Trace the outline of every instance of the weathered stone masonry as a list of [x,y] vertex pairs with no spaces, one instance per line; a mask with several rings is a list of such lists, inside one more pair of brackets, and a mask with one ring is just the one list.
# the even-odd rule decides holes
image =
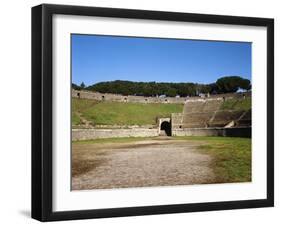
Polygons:
[[158,136],[158,128],[150,128],[152,129],[144,128],[133,128],[129,129],[72,129],[72,139],[73,141],[80,140],[87,140],[103,138],[124,137],[151,137]]
[[[102,101],[111,101],[122,102],[143,103],[183,103],[183,104],[187,101],[198,101],[206,99],[207,100],[214,100],[221,99],[221,100],[225,99],[238,98],[242,96],[242,94],[238,93],[225,94],[213,95],[209,97],[204,98],[200,97],[164,97],[153,97],[137,96],[127,95],[129,96],[124,96],[119,94],[103,93],[87,91],[83,90],[84,91],[80,91],[72,89],[72,97],[76,98],[87,99],[92,99]],[[250,96],[251,94],[246,92],[245,96]]]
[[[151,137],[165,134],[175,136],[230,136],[251,137],[251,110],[247,111],[219,110],[223,100],[235,98],[244,98],[251,95],[251,93],[240,93],[217,95],[205,98],[198,97],[182,98],[162,98],[154,97],[132,96],[126,96],[115,94],[105,94],[94,92],[72,90],[72,97],[79,98],[92,99],[102,101],[130,102],[137,103],[184,103],[183,113],[172,113],[169,118],[159,118],[157,125],[148,127],[114,128],[102,128],[80,129],[72,129],[72,140],[85,140],[102,138],[121,137]],[[170,131],[166,131],[168,127]]]

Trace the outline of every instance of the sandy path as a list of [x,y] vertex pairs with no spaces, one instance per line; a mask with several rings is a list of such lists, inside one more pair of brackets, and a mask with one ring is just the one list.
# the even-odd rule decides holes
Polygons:
[[118,144],[104,145],[98,144],[94,145],[84,144],[73,144],[73,171],[72,186],[73,190],[88,189],[117,188],[134,187],[183,185],[194,184],[211,183],[214,177],[210,164],[212,159],[209,155],[203,154],[197,150],[199,143],[187,141],[176,141],[164,140],[158,141],[153,140],[149,141],[144,141],[127,144]]

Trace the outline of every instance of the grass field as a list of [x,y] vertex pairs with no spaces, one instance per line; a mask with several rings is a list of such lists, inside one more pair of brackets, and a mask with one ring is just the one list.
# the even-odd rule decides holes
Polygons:
[[221,110],[244,110],[246,111],[251,109],[251,99],[252,98],[248,97],[244,99],[228,99],[224,102],[223,102],[221,106]]
[[[213,156],[212,166],[216,177],[215,180],[216,183],[241,182],[247,182],[251,181],[251,139],[247,138],[216,137],[171,137],[170,140],[181,140],[200,143],[199,150],[201,152]],[[114,138],[100,139],[84,141],[74,141],[73,144],[91,144],[130,143],[138,141],[147,140],[152,140],[158,138],[138,138],[130,137],[128,138]]]
[[207,142],[207,144],[201,145],[200,148],[202,152],[212,155],[214,159],[212,166],[215,172],[216,178],[217,183],[234,182],[244,182],[251,181],[251,139],[249,138],[218,137],[178,137],[174,139],[179,139],[205,141]]
[[183,104],[161,104],[153,103],[149,104],[133,103],[107,102],[101,102],[94,100],[72,98],[72,121],[73,125],[78,125],[82,122],[81,117],[88,121],[93,125],[141,125],[156,124],[156,117],[168,117],[172,113],[178,113],[182,112],[183,108]]
[[122,137],[120,138],[102,138],[91,140],[86,140],[72,141],[73,144],[102,144],[119,143],[129,143],[139,141],[150,140],[155,138],[153,137]]

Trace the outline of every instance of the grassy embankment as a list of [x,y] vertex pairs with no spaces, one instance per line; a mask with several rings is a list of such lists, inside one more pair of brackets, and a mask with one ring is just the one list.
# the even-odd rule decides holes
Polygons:
[[[219,183],[236,182],[244,182],[251,181],[251,139],[247,138],[216,137],[172,137],[171,140],[184,140],[188,142],[200,142],[199,147],[199,151],[203,153],[211,155],[213,159],[211,167],[212,167],[216,176],[215,182]],[[74,141],[73,144],[94,144],[125,143],[129,143],[137,141],[145,140],[158,139],[156,138],[139,138],[130,137],[128,138],[114,138],[100,139],[84,141]]]
[[[79,99],[74,98],[72,101],[72,122],[73,126],[75,126],[83,124],[83,119],[87,121],[92,125],[141,125],[156,124],[156,117],[169,117],[171,113],[181,113],[183,108],[183,104],[155,104],[151,103],[146,104],[136,103],[107,102],[97,101],[95,100]],[[248,97],[244,99],[229,99],[222,103],[220,110],[242,110],[246,111],[251,109],[251,99],[252,98]]]
[[244,99],[228,99],[224,102],[222,104],[220,108],[222,110],[241,110],[246,111],[251,109],[251,97],[247,97]]
[[156,117],[168,117],[172,113],[178,113],[182,112],[183,108],[183,104],[164,104],[150,103],[146,104],[136,103],[106,102],[83,99],[78,99],[72,98],[72,122],[74,126],[77,125],[82,124],[82,117],[93,125],[147,125],[156,124]]

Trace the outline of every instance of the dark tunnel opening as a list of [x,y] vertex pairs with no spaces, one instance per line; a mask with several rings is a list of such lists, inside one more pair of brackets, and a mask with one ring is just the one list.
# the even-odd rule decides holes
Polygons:
[[171,136],[171,123],[170,123],[166,121],[165,121],[161,123],[161,125],[160,129],[165,131],[165,133],[167,136]]

